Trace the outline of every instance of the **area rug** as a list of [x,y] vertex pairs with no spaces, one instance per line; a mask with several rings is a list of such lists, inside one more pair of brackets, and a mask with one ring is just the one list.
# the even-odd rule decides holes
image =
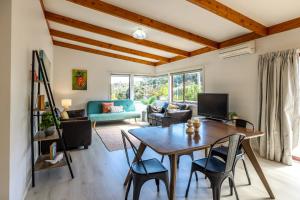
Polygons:
[[[128,130],[136,128],[139,128],[147,126],[147,124],[143,122],[131,122],[123,121],[125,122],[111,123],[107,123],[98,125],[95,129],[96,132],[104,144],[107,150],[111,152],[124,149],[124,147],[121,134],[121,130],[125,130],[128,134]],[[135,137],[129,134],[128,135],[130,139],[136,147],[138,147],[140,143]],[[127,143],[127,147],[130,147],[129,143],[128,145]]]

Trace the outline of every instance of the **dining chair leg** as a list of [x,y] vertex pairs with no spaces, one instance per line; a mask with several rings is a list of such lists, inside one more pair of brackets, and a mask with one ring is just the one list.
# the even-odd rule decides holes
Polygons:
[[[190,155],[192,160],[193,162],[194,160],[194,156],[193,151]],[[195,171],[195,177],[197,182],[198,182],[198,178],[197,171]]]
[[126,200],[128,199],[128,193],[129,193],[132,181],[132,176],[130,176],[129,182],[128,182],[126,190],[125,199]]
[[168,197],[168,199],[170,199],[170,195],[169,184],[169,179],[168,172],[164,173],[164,174],[161,179],[164,183],[165,185]]
[[233,187],[236,197],[236,200],[239,200],[239,198],[235,184],[233,177],[229,177],[229,178],[231,181],[231,183]]
[[250,178],[246,164],[244,159],[242,159],[242,160],[246,174],[248,180],[248,184],[251,185],[251,181]]
[[190,186],[192,176],[193,172],[193,167],[191,167],[191,170],[189,179],[188,184],[185,195],[186,199],[188,196],[188,194]]
[[164,160],[164,155],[162,155],[161,162],[162,164]]
[[137,177],[138,178],[134,178],[133,181],[133,200],[139,200],[140,191],[144,183],[144,180],[141,179]]
[[229,185],[230,189],[230,196],[234,195],[233,194],[233,185],[231,180],[228,176]]
[[161,191],[160,190],[159,185],[159,179],[157,178],[156,177],[155,181],[157,188],[157,192]]
[[213,183],[212,188],[213,196],[213,200],[220,200],[221,186],[220,188],[219,184],[214,185]]

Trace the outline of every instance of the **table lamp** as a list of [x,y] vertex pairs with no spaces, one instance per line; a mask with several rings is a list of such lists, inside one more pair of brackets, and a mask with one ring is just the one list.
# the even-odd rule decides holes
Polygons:
[[61,104],[64,109],[64,111],[67,111],[72,104],[72,100],[70,99],[62,99],[61,102]]

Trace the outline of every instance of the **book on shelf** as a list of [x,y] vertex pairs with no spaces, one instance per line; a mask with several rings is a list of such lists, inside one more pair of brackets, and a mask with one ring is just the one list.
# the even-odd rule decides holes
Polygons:
[[53,142],[50,146],[50,160],[54,160],[56,156],[56,150],[57,146],[56,142]]

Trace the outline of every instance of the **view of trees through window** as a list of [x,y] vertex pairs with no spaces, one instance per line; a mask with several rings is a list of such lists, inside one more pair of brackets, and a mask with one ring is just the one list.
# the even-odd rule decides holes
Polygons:
[[129,99],[130,97],[130,75],[111,75],[111,98],[112,100],[125,99]]
[[[111,77],[111,99],[115,100],[118,99],[130,99],[130,89],[133,89],[135,101],[141,101],[146,100],[150,98],[154,98],[157,100],[168,101],[169,85],[168,81],[169,77],[168,75],[150,77],[152,76],[142,76],[134,75],[136,76],[113,74]],[[203,83],[202,70],[197,70],[199,71],[194,71],[178,73],[171,75],[172,79],[172,101],[183,102],[192,102],[197,101],[197,94],[203,91]],[[131,88],[130,84],[131,76],[133,80],[133,85]]]
[[203,88],[202,71],[195,71],[193,72],[189,72],[173,74],[172,77],[172,88],[173,92],[172,95],[172,100],[175,101],[183,101],[190,102],[197,101],[197,94],[203,92]]
[[145,99],[147,99],[151,97],[155,97],[158,100],[168,100],[168,77],[169,76],[166,75],[162,76],[153,77],[147,76],[134,76],[134,99],[137,101],[141,101]]

